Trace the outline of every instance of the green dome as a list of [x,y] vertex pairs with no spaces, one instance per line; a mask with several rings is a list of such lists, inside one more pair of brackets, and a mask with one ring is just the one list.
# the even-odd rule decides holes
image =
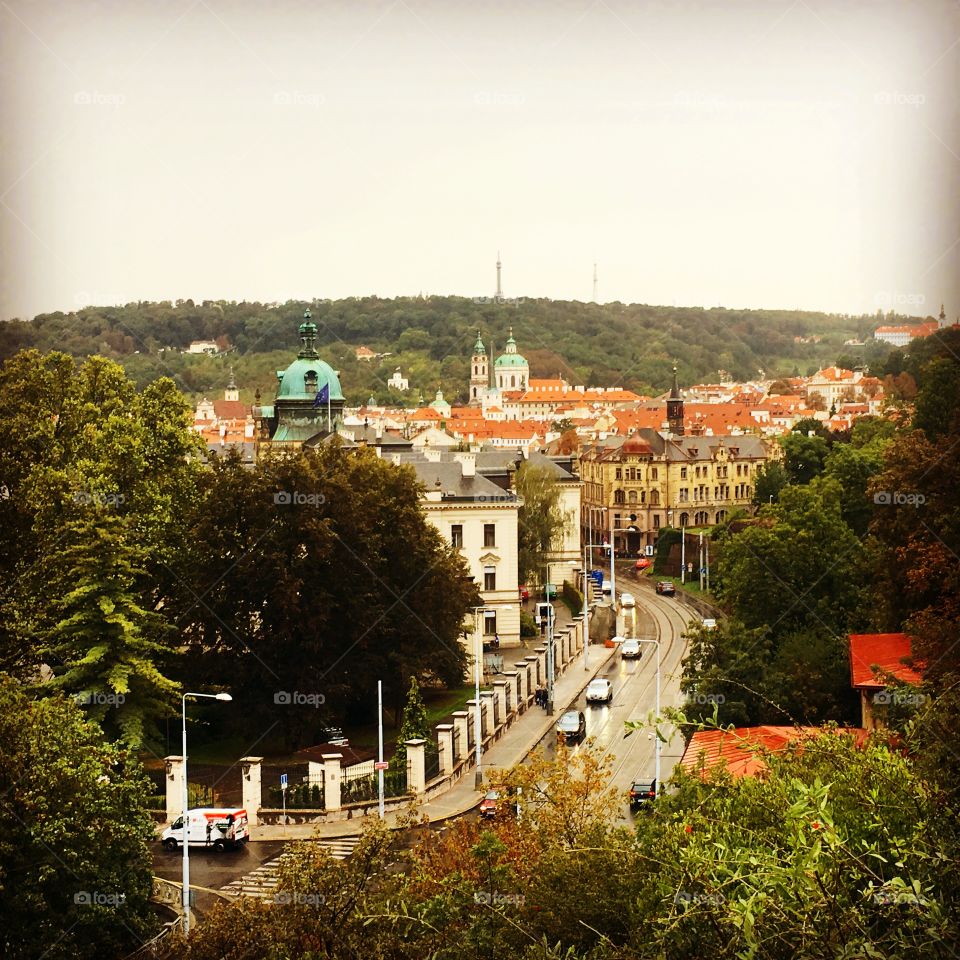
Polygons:
[[521,367],[527,367],[528,363],[524,357],[518,353],[504,354],[497,358],[494,365],[499,368],[508,367],[508,368]]
[[317,358],[297,358],[285,370],[277,371],[278,382],[277,399],[308,399],[313,401],[318,393],[325,385],[329,385],[331,401],[344,399],[338,377],[329,364]]

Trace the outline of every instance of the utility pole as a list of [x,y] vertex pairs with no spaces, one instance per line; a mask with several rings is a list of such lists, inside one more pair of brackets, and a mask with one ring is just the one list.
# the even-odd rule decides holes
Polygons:
[[699,535],[699,582],[701,591],[704,590],[704,558],[703,535],[701,532]]

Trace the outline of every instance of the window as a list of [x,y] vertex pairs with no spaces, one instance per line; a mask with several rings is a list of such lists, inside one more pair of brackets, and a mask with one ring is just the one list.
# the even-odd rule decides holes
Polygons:
[[679,522],[681,527],[689,526],[689,514],[685,512],[680,514]]
[[652,467],[649,472],[650,480],[658,480],[658,470],[656,467]]
[[614,503],[620,505],[625,503],[625,495],[623,489],[619,489],[614,492]]
[[450,532],[452,546],[456,549],[463,549],[463,528],[462,524],[452,524]]
[[660,502],[660,495],[658,490],[655,489],[651,491],[650,498],[650,502],[651,506],[659,506]]
[[636,504],[637,500],[637,490],[629,490],[628,493],[628,502],[631,504]]
[[495,524],[489,523],[484,525],[484,547],[496,547]]
[[496,591],[496,569],[492,566],[484,566],[484,591]]
[[687,480],[688,470],[686,466],[680,468],[680,479]]
[[661,524],[660,523],[660,514],[653,514],[652,520],[653,520],[653,529],[659,529]]
[[615,468],[615,480],[621,480],[622,478],[623,472],[622,468]]
[[483,631],[485,636],[494,636],[497,632],[497,616],[495,611],[485,611],[484,616]]

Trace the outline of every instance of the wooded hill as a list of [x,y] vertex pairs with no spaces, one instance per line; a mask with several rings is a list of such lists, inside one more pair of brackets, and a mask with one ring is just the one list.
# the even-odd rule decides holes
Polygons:
[[[451,402],[466,400],[470,356],[478,328],[499,355],[511,328],[535,378],[562,375],[574,385],[623,386],[643,394],[657,394],[670,386],[672,362],[677,361],[680,383],[715,382],[723,371],[738,379],[777,375],[804,375],[841,357],[851,362],[879,364],[890,350],[868,339],[878,322],[904,318],[778,310],[743,310],[521,299],[495,303],[485,299],[431,296],[424,298],[318,300],[308,303],[319,331],[320,354],[338,370],[349,403],[368,399],[410,405],[421,395],[429,401],[439,387]],[[119,361],[140,387],[161,375],[171,375],[186,393],[214,395],[226,385],[231,365],[245,400],[258,388],[272,396],[276,370],[286,366],[298,346],[297,329],[307,302],[273,303],[183,300],[135,303],[37,315],[33,320],[0,322],[0,360],[22,349],[61,350],[78,358],[97,353]],[[216,340],[226,352],[215,357],[182,353],[192,340]],[[404,395],[387,388],[386,381],[398,365],[411,384]],[[355,348],[363,344],[384,357],[371,361],[356,361]],[[864,348],[843,347],[845,339],[868,340]],[[820,337],[819,342],[796,342],[794,337]]]

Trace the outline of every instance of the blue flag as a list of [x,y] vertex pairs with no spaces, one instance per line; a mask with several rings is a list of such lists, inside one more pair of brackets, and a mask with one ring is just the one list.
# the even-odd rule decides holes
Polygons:
[[325,384],[317,393],[312,407],[317,408],[326,403],[329,402],[330,397],[329,388],[329,384]]

